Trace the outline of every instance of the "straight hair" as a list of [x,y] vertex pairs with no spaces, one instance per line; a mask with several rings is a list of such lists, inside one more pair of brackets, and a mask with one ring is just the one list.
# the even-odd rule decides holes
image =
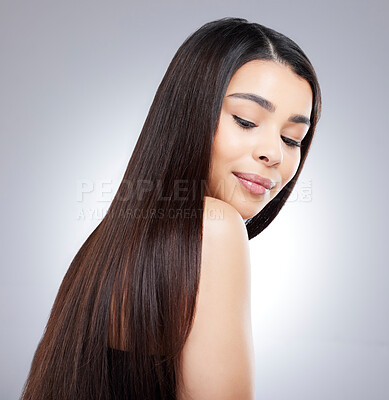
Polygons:
[[[205,24],[187,38],[176,52],[159,86],[117,192],[105,216],[79,249],[65,274],[54,303],[44,332],[35,352],[27,379],[20,400],[82,400],[115,399],[115,393],[108,375],[112,360],[107,353],[108,346],[122,350],[121,370],[130,383],[123,384],[123,398],[150,399],[175,399],[177,384],[182,381],[181,354],[193,324],[199,285],[205,188],[208,182],[214,134],[217,128],[224,97],[231,78],[240,67],[251,60],[268,60],[286,65],[311,85],[313,98],[310,127],[301,145],[301,161],[294,177],[261,212],[246,221],[248,238],[252,239],[270,224],[285,203],[294,187],[306,159],[321,110],[321,93],[315,72],[308,58],[294,41],[270,28],[239,18],[226,17]],[[177,195],[183,183],[187,185],[182,196]]]

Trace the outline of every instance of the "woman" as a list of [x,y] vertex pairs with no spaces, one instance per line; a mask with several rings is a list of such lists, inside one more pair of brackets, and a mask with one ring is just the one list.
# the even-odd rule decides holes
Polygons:
[[23,393],[22,399],[183,399],[254,399],[254,359],[250,315],[250,269],[247,242],[268,226],[285,203],[303,167],[321,111],[320,89],[313,67],[301,49],[291,40],[276,31],[241,18],[223,18],[205,24],[185,40],[173,58],[159,87],[117,193],[105,217],[88,238],[75,256],[62,282],[43,336],[35,353]]

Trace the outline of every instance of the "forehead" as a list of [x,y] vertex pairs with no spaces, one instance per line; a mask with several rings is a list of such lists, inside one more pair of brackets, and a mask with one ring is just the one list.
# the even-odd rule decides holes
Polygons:
[[[311,112],[312,102],[312,91],[308,82],[293,72],[290,67],[278,63],[273,61],[261,60],[252,60],[241,67],[237,70],[231,79],[227,89],[226,96],[233,93],[251,93],[259,95],[265,98],[275,105],[276,110],[283,110],[303,114],[309,117]],[[233,101],[241,101],[234,99]]]

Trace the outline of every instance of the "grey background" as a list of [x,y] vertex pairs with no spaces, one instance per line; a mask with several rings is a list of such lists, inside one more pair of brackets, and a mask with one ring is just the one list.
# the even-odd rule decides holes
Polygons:
[[0,0],[0,82],[1,266],[0,397],[5,400],[16,399],[26,378],[35,349],[41,337],[60,283],[75,253],[98,223],[117,189],[159,83],[174,53],[187,36],[206,22],[226,16],[243,17],[278,30],[295,40],[308,55],[316,69],[323,92],[323,113],[304,171],[293,195],[275,221],[260,235],[249,243],[252,254],[252,307],[257,373],[257,399],[272,400],[344,400],[381,400],[389,398],[389,278],[387,256],[387,154],[389,150],[388,128],[388,3],[384,1],[277,1],[159,1],[20,1]]

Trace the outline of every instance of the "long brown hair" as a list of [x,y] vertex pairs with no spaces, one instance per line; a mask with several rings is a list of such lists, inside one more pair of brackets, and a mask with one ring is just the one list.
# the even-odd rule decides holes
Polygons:
[[[307,57],[295,42],[274,30],[242,18],[223,18],[205,24],[185,40],[174,56],[159,86],[121,183],[107,213],[75,255],[58,291],[45,331],[36,350],[21,398],[25,400],[73,400],[111,399],[107,345],[124,350],[129,363],[131,384],[125,396],[139,399],[176,398],[176,387],[181,371],[181,353],[193,323],[199,282],[205,186],[208,181],[213,139],[218,123],[224,96],[231,77],[243,64],[255,59],[272,60],[285,64],[310,84],[313,94],[311,125],[302,143],[300,165],[294,177],[259,214],[246,221],[249,239],[255,237],[274,219],[286,201],[297,180],[307,155],[321,110],[321,93],[315,72]],[[185,183],[184,195],[176,196]]]

